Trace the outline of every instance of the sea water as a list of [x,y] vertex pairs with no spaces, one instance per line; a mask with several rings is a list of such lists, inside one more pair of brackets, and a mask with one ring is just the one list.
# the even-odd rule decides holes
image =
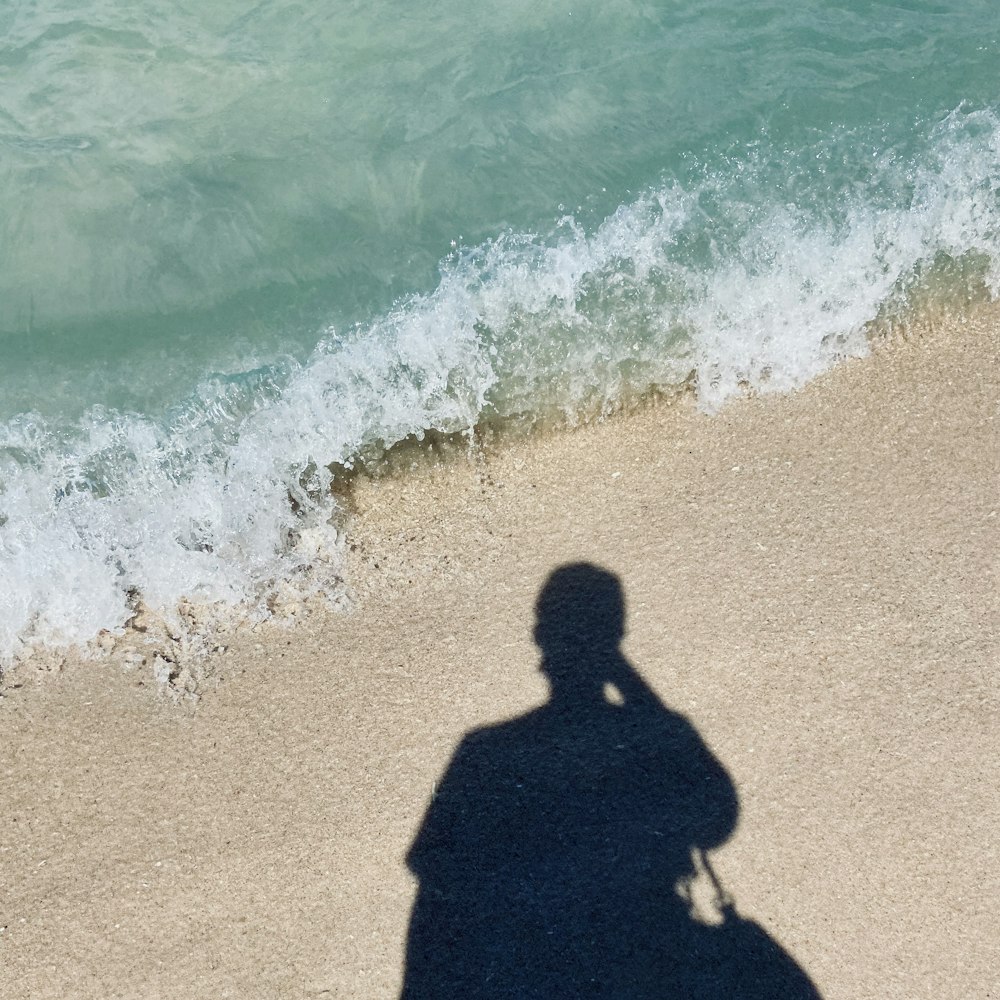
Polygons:
[[263,614],[278,588],[331,589],[339,575],[336,477],[359,460],[431,431],[468,434],[479,425],[592,420],[643,394],[692,385],[700,406],[713,411],[736,393],[790,390],[928,307],[957,309],[1000,292],[1000,13],[994,0],[802,0],[794,5],[730,0],[561,0],[480,5],[386,0],[335,3],[54,0],[4,5],[0,25],[0,665],[40,644],[81,643],[124,625],[140,602],[171,616],[181,600]]

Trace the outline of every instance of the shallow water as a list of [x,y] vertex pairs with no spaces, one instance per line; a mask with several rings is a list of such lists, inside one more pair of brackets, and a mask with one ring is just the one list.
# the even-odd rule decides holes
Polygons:
[[0,565],[0,660],[36,642],[81,641],[126,621],[138,599],[169,612],[182,597],[262,609],[282,580],[306,591],[337,578],[330,471],[425,431],[466,431],[482,421],[590,420],[634,395],[691,381],[707,410],[742,391],[785,391],[868,345],[868,338],[928,307],[954,309],[1000,289],[1000,18],[993,3],[804,3],[794,7],[706,3],[505,4],[496,9],[366,2],[321,12],[287,1],[199,6],[148,0],[133,7],[67,0],[0,12]]

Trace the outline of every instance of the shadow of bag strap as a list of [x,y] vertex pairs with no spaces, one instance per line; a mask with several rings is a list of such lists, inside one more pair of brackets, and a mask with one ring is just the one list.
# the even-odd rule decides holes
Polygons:
[[733,898],[722,884],[709,860],[706,852],[700,847],[697,851],[698,860],[708,876],[714,891],[716,906],[726,920],[738,918]]

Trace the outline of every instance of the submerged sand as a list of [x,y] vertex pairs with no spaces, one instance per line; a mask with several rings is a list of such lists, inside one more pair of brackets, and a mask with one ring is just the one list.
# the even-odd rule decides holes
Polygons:
[[795,394],[740,401],[709,417],[685,403],[658,406],[593,427],[505,445],[497,452],[356,486],[350,576],[358,600],[350,613],[316,614],[290,631],[270,626],[242,632],[209,664],[214,675],[195,710],[163,696],[146,670],[70,659],[60,673],[42,677],[28,662],[6,677],[0,701],[0,995],[7,997],[391,997],[399,992],[415,883],[404,860],[435,787],[459,741],[471,728],[520,715],[547,698],[532,637],[534,599],[549,572],[568,561],[587,559],[619,575],[629,604],[626,655],[667,705],[685,715],[728,772],[740,799],[739,827],[711,859],[737,904],[792,955],[827,1000],[991,997],[1000,991],[1000,828],[997,568],[1000,551],[1000,312],[989,310],[848,362]]

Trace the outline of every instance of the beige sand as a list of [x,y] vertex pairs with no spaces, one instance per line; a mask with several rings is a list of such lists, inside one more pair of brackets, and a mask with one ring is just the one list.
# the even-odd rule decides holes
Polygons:
[[742,809],[738,832],[713,858],[741,911],[759,922],[797,959],[827,1000],[981,998],[1000,996],[1000,838],[997,563],[1000,546],[1000,314],[994,311],[846,364],[797,394],[739,402],[710,418],[686,404],[656,408],[592,428],[505,447],[500,455],[358,487],[351,574],[359,595],[353,613],[316,616],[289,632],[267,627],[240,635],[212,666],[220,680],[191,712],[158,695],[147,672],[112,663],[68,663],[62,673],[39,680],[30,664],[8,676],[0,705],[0,995],[7,997],[391,997],[399,990],[414,883],[403,860],[433,789],[458,741],[469,728],[523,712],[547,695],[531,639],[533,599],[548,572],[570,559],[590,559],[621,575],[629,602],[628,656],[668,705],[687,715],[737,783]]

